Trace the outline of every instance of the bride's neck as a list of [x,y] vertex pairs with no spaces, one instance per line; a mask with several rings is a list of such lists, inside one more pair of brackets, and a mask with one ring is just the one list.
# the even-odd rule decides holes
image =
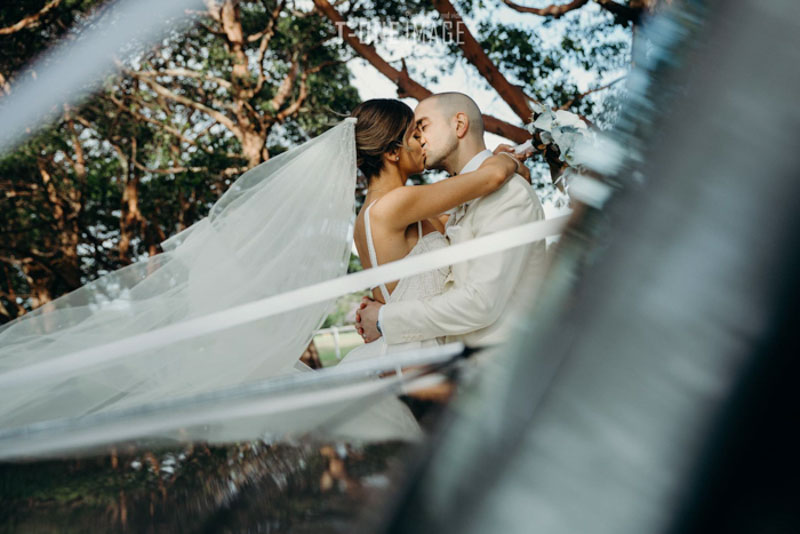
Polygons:
[[383,170],[376,176],[371,179],[368,188],[368,195],[382,195],[391,190],[404,186],[407,180],[407,177],[402,175],[396,167],[391,167]]

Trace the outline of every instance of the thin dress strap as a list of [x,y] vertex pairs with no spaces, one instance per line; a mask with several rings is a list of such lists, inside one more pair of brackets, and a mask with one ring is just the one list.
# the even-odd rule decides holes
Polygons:
[[[378,266],[376,254],[371,231],[370,218],[369,210],[376,201],[373,201],[367,208],[365,214],[365,228],[369,255],[371,264],[374,268]],[[383,296],[386,303],[389,301],[390,295],[384,283],[382,283],[377,287],[380,287]]]
[[422,221],[418,221],[417,226],[418,224],[418,240],[421,240],[423,236]]

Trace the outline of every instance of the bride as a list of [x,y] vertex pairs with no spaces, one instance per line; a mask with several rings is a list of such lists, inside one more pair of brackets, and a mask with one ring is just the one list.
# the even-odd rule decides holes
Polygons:
[[[365,268],[446,245],[437,215],[469,199],[486,194],[514,172],[514,159],[496,156],[477,171],[432,185],[403,187],[408,176],[423,171],[424,149],[415,130],[412,110],[398,101],[363,102],[350,118],[300,146],[279,155],[243,174],[213,205],[208,216],[161,243],[163,252],[105,275],[0,328],[0,450],[8,437],[24,445],[37,437],[30,429],[95,416],[103,423],[114,422],[116,414],[166,405],[173,401],[236,388],[290,372],[326,316],[333,302],[316,303],[253,320],[240,309],[249,303],[341,276],[346,270],[352,244],[351,226],[357,165],[370,181],[366,204],[356,220],[355,239]],[[383,301],[435,294],[442,290],[447,273],[438,270],[375,288],[373,295]],[[349,354],[347,362],[401,347],[371,343]],[[209,329],[186,333],[186,325],[197,318],[220,317]],[[310,431],[314,418],[288,420],[288,428]],[[151,409],[152,420],[140,419],[141,429],[154,428],[159,410]],[[207,424],[191,435],[207,436]],[[269,430],[270,419],[264,418],[259,428]],[[257,436],[255,427],[246,429],[246,435]],[[221,437],[239,437],[223,431]]]

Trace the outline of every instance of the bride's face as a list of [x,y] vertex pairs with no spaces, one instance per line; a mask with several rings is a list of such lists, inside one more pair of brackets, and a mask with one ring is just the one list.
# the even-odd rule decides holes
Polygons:
[[400,158],[398,162],[401,172],[407,175],[419,174],[425,170],[425,152],[421,142],[421,135],[417,127],[412,123],[405,135],[404,139],[404,143],[400,150]]

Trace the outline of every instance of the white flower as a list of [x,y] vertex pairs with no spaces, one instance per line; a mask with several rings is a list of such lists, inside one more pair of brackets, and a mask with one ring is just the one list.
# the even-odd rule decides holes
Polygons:
[[551,110],[547,109],[539,116],[533,124],[537,128],[542,130],[551,131],[553,124],[554,119],[555,121],[555,116]]
[[545,106],[540,103],[532,101],[528,101],[528,106],[534,114],[538,114],[542,113],[547,109]]
[[570,126],[576,128],[586,128],[585,124],[578,115],[568,111],[564,110],[557,110],[555,113],[555,119],[558,126]]
[[552,110],[539,105],[531,108],[542,111],[533,122],[525,125],[531,134],[539,133],[541,141],[544,145],[552,145],[558,147],[560,154],[560,158],[571,166],[579,165],[579,158],[575,157],[577,145],[592,144],[595,134],[589,130],[586,123],[576,114],[565,110]]
[[577,141],[581,138],[581,134],[573,127],[556,127],[551,131],[553,141],[559,148],[563,158],[566,162],[566,154],[570,153]]

